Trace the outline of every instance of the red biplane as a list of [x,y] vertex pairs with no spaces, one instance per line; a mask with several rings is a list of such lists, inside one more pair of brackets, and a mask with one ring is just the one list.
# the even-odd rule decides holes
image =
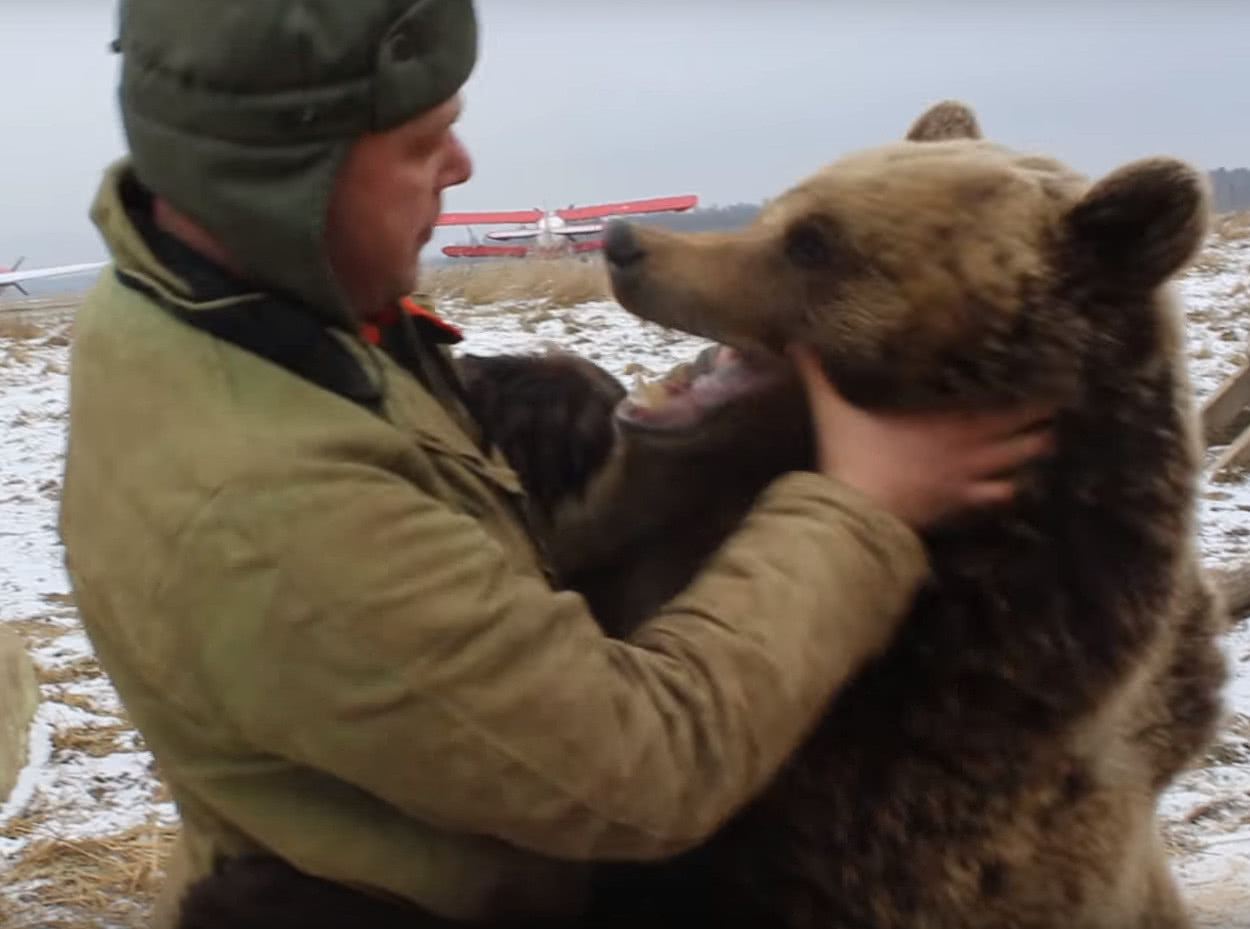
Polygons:
[[575,239],[576,235],[592,235],[602,231],[605,224],[585,221],[623,215],[663,212],[681,212],[695,207],[698,201],[695,195],[676,196],[626,201],[565,208],[547,212],[539,209],[510,211],[451,212],[441,214],[435,225],[520,224],[518,228],[487,232],[486,238],[496,241],[534,239],[533,244],[484,244],[478,243],[444,246],[442,252],[451,257],[482,257],[575,254],[602,249],[602,239]]

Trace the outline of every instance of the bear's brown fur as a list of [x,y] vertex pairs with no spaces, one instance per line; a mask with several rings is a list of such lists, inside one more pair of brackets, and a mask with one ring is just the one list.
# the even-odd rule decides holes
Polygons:
[[[1225,668],[1215,640],[1223,622],[1194,550],[1194,498],[1200,455],[1169,281],[1196,252],[1205,231],[1208,198],[1197,172],[1169,158],[1137,161],[1092,185],[1050,158],[1019,154],[981,139],[974,115],[948,102],[921,116],[904,141],[841,159],[769,204],[752,224],[736,232],[687,234],[615,226],[606,244],[616,295],[638,316],[739,348],[743,361],[703,355],[693,372],[705,378],[660,404],[622,403],[617,440],[581,494],[546,496],[554,557],[613,634],[623,635],[684,584],[773,475],[812,463],[802,390],[786,367],[767,360],[795,339],[816,345],[837,385],[856,402],[879,409],[976,408],[1043,396],[1059,403],[1057,452],[1028,471],[1020,498],[1007,508],[978,512],[925,534],[935,574],[889,651],[839,695],[819,726],[767,789],[705,845],[663,865],[605,867],[586,926],[973,929],[1179,929],[1189,924],[1161,844],[1154,807],[1160,792],[1213,736]],[[329,926],[312,906],[283,926]]]
[[587,360],[561,352],[549,352],[539,365],[532,356],[460,356],[456,361],[470,411],[483,426],[485,443],[503,449],[533,502],[543,513],[549,513],[559,504],[578,500],[592,477],[599,472],[615,443],[612,413],[625,396],[625,390],[611,374]]

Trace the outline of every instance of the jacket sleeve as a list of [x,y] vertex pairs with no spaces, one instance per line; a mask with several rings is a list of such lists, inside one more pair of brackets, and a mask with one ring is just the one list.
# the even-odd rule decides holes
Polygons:
[[626,642],[602,636],[579,594],[552,591],[540,578],[516,571],[498,543],[472,520],[388,473],[343,466],[266,497],[265,508],[283,518],[245,521],[239,508],[255,508],[257,500],[219,494],[214,516],[197,529],[199,556],[230,564],[228,600],[248,607],[221,618],[218,641],[231,641],[229,667],[200,672],[230,676],[210,682],[242,736],[274,753],[333,774],[440,828],[488,835],[549,856],[574,859],[649,859],[676,853],[704,840],[768,781],[799,742],[838,687],[883,647],[897,626],[927,568],[921,544],[909,528],[817,473],[792,473],[774,481],[741,527],[688,588]]

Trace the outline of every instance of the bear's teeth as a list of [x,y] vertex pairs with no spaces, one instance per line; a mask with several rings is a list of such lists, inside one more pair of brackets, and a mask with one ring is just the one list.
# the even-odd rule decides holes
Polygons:
[[691,365],[680,365],[656,383],[669,395],[681,393],[689,389],[695,379],[695,374]]
[[661,384],[647,382],[636,372],[634,378],[634,387],[629,398],[635,405],[653,409],[661,405],[666,398],[667,392]]
[[632,395],[636,396],[640,396],[644,393],[646,383],[640,373],[635,372],[633,376],[633,384]]
[[662,385],[657,383],[647,383],[645,387],[648,400],[648,405],[653,408],[657,408],[663,405],[668,398],[668,393]]

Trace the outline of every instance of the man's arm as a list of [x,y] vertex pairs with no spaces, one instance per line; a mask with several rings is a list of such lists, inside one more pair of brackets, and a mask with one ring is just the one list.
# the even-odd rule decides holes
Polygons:
[[233,660],[205,669],[227,714],[245,737],[265,749],[337,775],[431,825],[494,836],[554,857],[644,859],[676,853],[703,840],[762,787],[797,745],[831,695],[889,640],[926,568],[920,542],[907,527],[821,475],[793,473],[778,480],[697,580],[627,643],[603,637],[578,594],[552,592],[539,578],[517,571],[499,545],[475,523],[387,472],[360,466],[322,464],[319,471],[266,494],[264,506],[283,517],[261,521],[269,535],[245,536],[256,498],[225,491],[189,535],[183,570],[225,573],[229,602],[257,605],[221,619],[215,637],[232,642]]

